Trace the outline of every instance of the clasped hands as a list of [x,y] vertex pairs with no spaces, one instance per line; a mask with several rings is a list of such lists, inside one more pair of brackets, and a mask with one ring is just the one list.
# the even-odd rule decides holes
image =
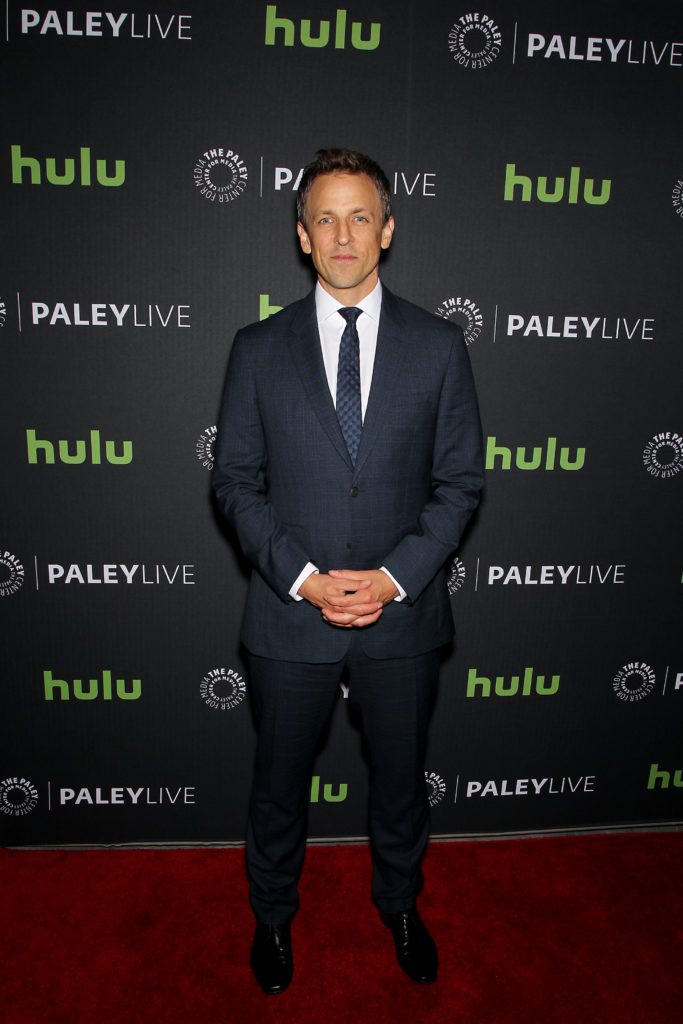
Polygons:
[[377,621],[382,613],[384,605],[392,601],[399,594],[390,577],[383,571],[378,569],[360,571],[359,570],[330,570],[327,574],[313,573],[300,585],[299,594],[308,602],[321,609],[323,618],[330,624],[343,628],[357,628],[370,625]]

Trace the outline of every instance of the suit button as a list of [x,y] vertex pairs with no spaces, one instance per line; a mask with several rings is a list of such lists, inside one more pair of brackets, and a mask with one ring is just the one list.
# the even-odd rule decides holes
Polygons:
[[358,496],[359,492],[359,488],[355,486],[354,486],[350,488],[349,494],[352,498]]
[[349,551],[352,547],[352,543],[349,541],[347,541],[345,546]]

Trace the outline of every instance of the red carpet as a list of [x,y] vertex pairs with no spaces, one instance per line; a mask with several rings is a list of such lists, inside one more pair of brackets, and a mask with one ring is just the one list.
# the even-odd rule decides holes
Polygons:
[[394,1022],[580,1024],[676,1024],[683,1019],[683,832],[433,844],[425,862],[426,889],[420,905],[441,949],[441,976],[436,986],[420,987],[406,979],[395,965],[390,938],[369,902],[369,852],[363,847],[310,848],[301,885],[302,908],[294,923],[295,979],[288,992],[276,998],[261,995],[246,966],[253,922],[247,906],[242,851],[217,850],[44,852],[0,851],[2,903],[2,982],[0,997],[6,1024],[209,1024],[271,1021],[286,1024],[341,1024]]

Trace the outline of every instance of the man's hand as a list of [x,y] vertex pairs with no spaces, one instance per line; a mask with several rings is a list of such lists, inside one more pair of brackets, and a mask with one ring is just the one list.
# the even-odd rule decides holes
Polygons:
[[383,606],[395,598],[398,592],[387,574],[380,570],[330,570],[330,574],[311,574],[299,588],[299,594],[322,611],[323,618],[329,623],[343,628],[360,628],[376,622],[382,614]]

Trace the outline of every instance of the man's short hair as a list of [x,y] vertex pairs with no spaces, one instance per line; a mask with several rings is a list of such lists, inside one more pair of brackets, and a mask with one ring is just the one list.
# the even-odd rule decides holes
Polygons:
[[337,173],[366,174],[376,186],[382,207],[383,225],[387,222],[391,214],[391,194],[389,180],[380,166],[369,157],[357,151],[341,148],[319,149],[315,159],[305,167],[299,186],[296,202],[298,220],[305,226],[306,202],[313,182],[318,176]]

